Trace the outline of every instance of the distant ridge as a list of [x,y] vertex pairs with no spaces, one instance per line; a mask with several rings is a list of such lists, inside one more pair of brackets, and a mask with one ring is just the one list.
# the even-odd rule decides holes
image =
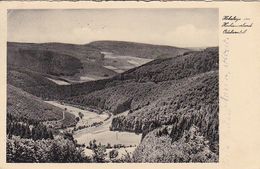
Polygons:
[[165,45],[158,45],[142,43],[133,42],[119,41],[110,41],[106,40],[108,41],[95,41],[88,44],[89,45],[96,47],[101,50],[108,52],[112,52],[119,55],[129,55],[137,57],[145,58],[149,58],[153,59],[162,58],[174,57],[188,51],[191,51],[188,49]]

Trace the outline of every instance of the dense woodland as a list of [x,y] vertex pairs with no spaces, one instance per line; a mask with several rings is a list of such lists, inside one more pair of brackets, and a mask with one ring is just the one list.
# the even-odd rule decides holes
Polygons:
[[[84,156],[82,147],[76,143],[72,136],[68,134],[60,133],[57,129],[76,126],[77,120],[75,116],[63,110],[46,103],[42,100],[56,100],[76,106],[108,111],[117,116],[113,118],[110,129],[118,131],[128,131],[142,134],[142,141],[135,151],[132,157],[126,157],[122,160],[111,160],[113,162],[218,162],[219,130],[219,121],[218,117],[219,111],[219,95],[218,48],[209,48],[197,52],[165,46],[158,46],[158,50],[152,45],[118,42],[111,44],[108,40],[84,45],[56,44],[30,44],[8,43],[7,98],[7,162],[105,162],[104,157],[104,145],[99,145],[91,148],[96,156],[90,157]],[[103,50],[120,54],[131,55],[138,57],[151,58],[155,60],[120,74],[110,72],[104,68],[99,68]],[[106,79],[60,86],[48,79],[47,77],[56,78],[60,76],[73,76],[91,68],[91,71],[101,70],[100,74],[108,73]],[[141,50],[136,50],[142,46],[146,49],[146,54]],[[128,115],[119,115],[127,110]],[[72,63],[71,68],[67,65]],[[111,158],[115,155],[113,151]]]
[[218,154],[212,151],[209,144],[210,142],[199,132],[199,128],[195,126],[191,126],[189,130],[185,130],[181,138],[174,142],[173,142],[167,131],[169,127],[164,127],[156,129],[149,133],[142,141],[134,153],[132,161],[140,163],[141,162],[152,162],[167,163],[171,162],[175,163],[186,162],[184,163],[191,162],[200,162],[198,163],[207,162],[218,162]]
[[111,83],[103,89],[92,92],[89,94],[77,96],[66,99],[68,103],[92,106],[112,111],[115,115],[130,109],[128,116],[119,116],[114,118],[111,126],[111,130],[127,131],[139,133],[142,133],[143,139],[149,133],[155,129],[165,125],[172,127],[168,135],[172,143],[179,140],[183,135],[185,131],[190,129],[194,125],[209,142],[208,144],[211,151],[218,154],[219,126],[218,115],[219,110],[218,93],[219,88],[218,77],[218,48],[210,48],[200,52],[191,52],[175,58],[155,60],[138,68],[132,69],[113,78]]
[[[76,124],[75,116],[72,114],[61,109],[44,102],[39,98],[24,91],[18,88],[8,84],[7,89],[7,113],[15,117],[20,118],[26,119],[32,121],[46,122],[50,121],[59,121],[59,122],[55,128],[59,128],[73,126]],[[63,116],[63,112],[65,117],[62,121]]]
[[51,129],[49,129],[39,121],[34,121],[16,117],[8,113],[7,116],[7,134],[10,139],[13,135],[15,136],[19,136],[22,138],[32,139],[34,140],[49,139],[47,138],[53,139],[53,134]]
[[[66,76],[73,79],[81,75],[89,74],[101,77],[112,77],[118,74],[118,73],[104,67],[103,62],[104,55],[101,53],[104,51],[108,51],[113,48],[114,53],[120,55],[126,55],[154,59],[158,57],[163,58],[174,57],[185,52],[189,51],[188,49],[165,46],[115,41],[99,41],[84,45],[78,45],[58,43],[45,43],[41,44],[8,42],[7,46],[8,50],[8,56],[7,60],[8,66],[8,74],[7,79],[9,84],[22,89],[27,92],[36,96],[46,99],[59,99],[89,93],[93,91],[103,89],[109,86],[114,85],[115,81],[107,80],[99,80],[92,82],[79,83],[65,86],[60,86],[45,77],[50,77],[54,79],[58,79]],[[110,44],[108,48],[108,43]]]
[[27,139],[13,136],[12,139],[7,139],[7,162],[17,162],[30,163],[35,162],[40,163],[38,162],[46,163],[53,162],[58,163],[81,162],[89,162],[88,158],[84,156],[82,148],[78,147],[76,147],[76,145],[72,140],[66,139],[62,137],[58,137],[54,139],[43,139],[39,140]]

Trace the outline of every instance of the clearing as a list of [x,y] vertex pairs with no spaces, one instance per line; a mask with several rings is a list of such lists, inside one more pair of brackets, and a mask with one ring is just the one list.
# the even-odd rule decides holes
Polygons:
[[141,134],[137,134],[129,132],[110,131],[109,127],[110,127],[112,120],[113,116],[106,112],[101,112],[103,113],[99,114],[95,112],[87,110],[83,110],[79,108],[69,105],[62,104],[56,101],[46,101],[46,102],[55,106],[63,109],[70,113],[76,115],[74,116],[79,117],[79,113],[80,111],[83,115],[82,119],[80,119],[76,126],[77,127],[90,125],[94,123],[102,122],[100,125],[91,127],[87,127],[76,131],[72,134],[79,144],[83,144],[88,145],[90,141],[96,140],[97,142],[105,145],[109,143],[112,145],[117,144],[121,144],[127,146],[134,145],[132,146],[137,145],[140,143],[141,139]]

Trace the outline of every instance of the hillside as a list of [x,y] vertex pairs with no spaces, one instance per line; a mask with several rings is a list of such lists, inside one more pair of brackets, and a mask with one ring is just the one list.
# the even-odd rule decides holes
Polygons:
[[[25,68],[38,73],[43,73],[49,75],[51,75],[54,80],[59,79],[68,83],[74,83],[90,81],[109,78],[117,74],[141,65],[146,63],[156,58],[174,57],[187,51],[187,49],[165,46],[142,44],[129,42],[103,41],[107,43],[95,42],[83,45],[59,43],[43,43],[39,44],[33,43],[24,43],[8,42],[7,44],[8,68],[13,67]],[[109,46],[109,51],[108,48],[105,46]]]
[[[113,49],[113,52],[105,52],[94,44],[101,42],[95,42],[84,45],[78,45],[58,43],[45,43],[41,44],[8,42],[8,48],[7,52],[8,56],[7,63],[8,61],[8,83],[13,85],[41,98],[47,99],[59,99],[70,96],[80,95],[104,88],[108,85],[109,86],[117,81],[113,80],[107,79],[125,71],[138,67],[151,61],[155,55],[163,54],[164,51],[172,53],[169,57],[176,57],[177,53],[181,53],[188,50],[173,47],[126,42],[110,41],[105,41],[106,45],[111,44],[111,46],[118,45],[123,45],[125,48],[128,44],[130,49],[136,48],[139,50],[133,50],[135,53],[126,56],[122,51],[121,47]],[[147,59],[142,57],[146,52],[154,54]],[[144,49],[147,52],[141,51]],[[154,53],[155,48],[157,52]]]
[[162,58],[174,57],[178,55],[180,55],[190,50],[187,49],[169,46],[161,45],[156,45],[140,43],[131,42],[117,41],[94,41],[96,42],[91,42],[89,45],[97,48],[102,51],[109,52],[111,52],[117,55],[130,56],[138,57],[143,58],[157,59]]
[[8,42],[8,67],[17,66],[21,68],[24,67],[36,72],[41,73],[46,73],[52,75],[60,76],[69,81],[77,81],[75,82],[84,81],[93,80],[105,78],[107,76],[112,76],[117,73],[112,70],[108,69],[103,66],[102,65],[103,54],[95,48],[85,45],[78,45],[58,43],[45,43],[41,44],[27,43],[22,43]]
[[[142,141],[137,147],[133,155],[133,162],[218,162],[219,130],[219,121],[218,117],[219,111],[219,56],[217,47],[206,49],[202,51],[190,51],[173,47],[142,44],[129,42],[107,41],[99,41],[84,45],[76,45],[52,43],[42,44],[31,44],[9,43],[7,80],[8,84],[8,113],[14,116],[27,118],[33,120],[44,121],[45,125],[49,127],[57,125],[61,128],[75,125],[75,116],[67,112],[63,115],[61,109],[52,106],[42,100],[52,100],[61,101],[77,107],[85,107],[89,109],[105,110],[113,113],[111,125],[109,130],[134,132],[142,135]],[[155,146],[158,153],[152,153]]]
[[[209,141],[208,147],[212,153],[218,154],[218,115],[219,109],[218,104],[218,75],[218,48],[208,48],[204,51],[192,52],[174,58],[160,59],[150,62],[137,68],[131,69],[110,79],[107,79],[103,88],[83,95],[68,98],[64,101],[74,104],[99,108],[108,110],[116,114],[129,110],[131,111],[125,116],[118,116],[112,120],[111,130],[129,131],[143,134],[143,140],[147,140],[148,134],[153,135],[152,131],[166,125],[172,129],[167,134],[173,144],[182,138],[184,133],[189,130],[194,125],[204,138]],[[149,142],[142,142],[137,148],[136,159],[148,162],[154,161],[152,159],[140,159],[143,154],[139,152],[148,153],[152,146],[144,146],[149,144]],[[164,149],[165,146],[157,145],[158,149]]]
[[172,140],[168,133],[172,129],[169,127],[164,127],[156,129],[149,133],[143,140],[134,153],[133,158],[133,162],[139,163],[142,162],[148,162],[153,163],[151,162],[162,163],[180,163],[197,162],[201,163],[206,162],[218,162],[218,155],[210,150],[209,141],[201,134],[196,126],[192,126],[189,130],[185,130],[185,132],[182,136],[178,141],[172,142]]
[[[97,89],[97,91],[92,91],[90,94],[73,97],[67,100],[75,101],[75,103],[79,103],[96,106],[103,107],[112,111],[116,110],[119,105],[126,104],[125,102],[129,101],[131,106],[136,106],[136,108],[132,107],[130,108],[135,109],[138,107],[142,107],[142,105],[138,106],[142,101],[142,100],[147,102],[147,98],[142,98],[145,93],[145,96],[150,94],[150,92],[152,97],[157,97],[158,93],[168,92],[166,89],[172,90],[172,85],[180,86],[188,82],[192,83],[192,81],[187,78],[197,75],[208,77],[209,71],[214,71],[210,74],[217,74],[215,72],[218,68],[218,50],[215,48],[199,52],[193,52],[188,55],[184,55],[179,57],[168,59],[161,59],[150,62],[142,66],[130,70],[116,76],[112,78],[103,81],[104,85],[100,88],[104,90]],[[86,83],[85,86],[91,86]],[[182,84],[177,85],[177,84],[182,82]],[[161,94],[158,98],[163,96]],[[179,81],[181,79],[185,80]],[[169,86],[167,89],[167,84]],[[116,99],[119,97],[120,99]],[[140,100],[137,102],[136,100]],[[144,105],[148,103],[144,103]]]
[[[44,102],[39,98],[11,85],[8,85],[7,92],[7,113],[10,114],[14,117],[20,119],[38,122],[49,121],[57,121],[63,119],[63,111],[65,111],[61,109]],[[68,126],[75,125],[75,116],[67,112],[65,112],[65,117],[66,117],[62,122],[63,126]]]
[[82,66],[80,60],[69,55],[66,55],[50,51],[32,49],[20,50],[8,49],[8,62],[7,64],[11,67],[16,67],[28,69],[34,71],[41,73],[45,73],[47,74],[60,76],[59,75],[71,76],[77,74],[75,73],[79,73]]

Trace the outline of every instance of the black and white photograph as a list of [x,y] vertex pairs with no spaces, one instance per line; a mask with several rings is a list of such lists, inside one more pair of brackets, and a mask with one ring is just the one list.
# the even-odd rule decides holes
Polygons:
[[12,163],[219,163],[219,92],[219,8],[89,8],[87,9],[7,9],[7,80],[6,137],[6,163]]

